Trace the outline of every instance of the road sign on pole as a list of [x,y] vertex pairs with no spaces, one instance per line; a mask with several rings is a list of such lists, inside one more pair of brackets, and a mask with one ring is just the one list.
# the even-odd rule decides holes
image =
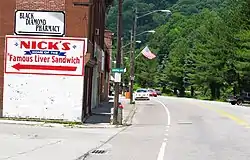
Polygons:
[[121,73],[115,73],[115,80],[113,81],[120,83],[121,81]]
[[122,68],[114,68],[113,67],[112,72],[117,73],[124,73],[124,69]]

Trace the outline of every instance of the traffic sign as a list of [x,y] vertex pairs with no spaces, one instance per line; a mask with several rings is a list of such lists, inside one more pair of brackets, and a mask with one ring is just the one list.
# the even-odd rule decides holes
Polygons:
[[113,67],[112,72],[117,73],[124,73],[124,69],[122,68],[114,68]]
[[121,80],[121,73],[117,73],[116,71],[115,75],[115,79],[114,82],[119,82],[120,84]]
[[48,37],[32,37],[16,36],[12,36],[6,35],[6,50],[5,54],[6,59],[5,64],[5,73],[20,74],[34,74],[53,75],[76,76],[84,76],[84,55],[87,51],[86,40],[85,38],[74,38],[64,37],[60,38]]

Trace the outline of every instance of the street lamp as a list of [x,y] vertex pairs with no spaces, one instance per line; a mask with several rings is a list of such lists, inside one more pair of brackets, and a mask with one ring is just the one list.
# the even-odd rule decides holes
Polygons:
[[153,30],[147,30],[149,31],[145,31],[140,33],[135,36],[137,36],[147,33],[152,33],[153,34],[157,31]]
[[[121,57],[121,67],[124,68],[125,68],[124,63],[124,55],[123,48],[128,47],[126,46],[131,45],[132,42],[129,43],[123,46],[123,40],[122,38],[122,41],[121,54],[122,52]],[[124,91],[125,87],[124,89],[124,83],[125,81],[123,75],[122,77],[122,94],[124,94],[125,90]],[[137,43],[141,43],[143,41],[136,40],[138,41],[134,41]],[[131,34],[132,36],[132,31]]]
[[147,13],[140,16],[138,16],[138,12],[136,7],[135,12],[135,16],[133,26],[132,32],[133,30],[133,36],[131,36],[131,41],[133,41],[133,43],[131,43],[131,47],[130,60],[130,92],[129,90],[130,94],[130,104],[131,104],[135,103],[133,101],[133,91],[134,75],[134,64],[135,56],[134,58],[135,50],[135,43],[136,39],[135,38],[136,36],[137,22],[138,19],[157,12],[167,13],[168,15],[172,13],[170,10],[155,10]]
[[167,13],[168,15],[171,14],[173,13],[169,10],[155,10],[147,13],[140,16],[137,16],[138,12],[137,11],[137,7],[136,9],[136,18],[138,19],[144,17],[148,15],[150,15],[157,12]]
[[154,30],[150,30],[146,32],[153,33],[153,34],[157,31]]
[[[132,42],[131,42],[127,44],[123,46],[121,47],[124,48],[130,45]],[[141,43],[142,41],[137,40],[136,43]]]
[[161,10],[159,11],[164,12],[169,14],[173,13],[169,10]]
[[[153,34],[157,31],[153,30],[147,30],[149,31],[145,31],[136,35],[137,36],[147,33],[153,33]],[[131,42],[127,44],[122,46],[122,48],[124,48],[128,46],[129,44],[130,46],[132,42],[133,44],[133,41],[131,41]],[[143,41],[138,40],[136,42],[135,40],[136,43],[140,43]],[[132,36],[133,36],[132,32],[131,35]]]

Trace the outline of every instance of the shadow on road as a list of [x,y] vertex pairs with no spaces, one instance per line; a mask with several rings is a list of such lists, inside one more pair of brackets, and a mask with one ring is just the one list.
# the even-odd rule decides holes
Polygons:
[[92,108],[92,113],[93,115],[88,118],[84,123],[87,124],[91,124],[106,123],[110,123],[111,113],[111,108],[113,108],[114,102],[113,103],[113,98],[111,98],[110,97],[109,102],[104,102],[97,107],[93,109]]

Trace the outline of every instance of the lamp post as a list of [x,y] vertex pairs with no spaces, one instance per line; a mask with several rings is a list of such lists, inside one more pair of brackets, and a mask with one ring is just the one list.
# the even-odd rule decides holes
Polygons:
[[129,88],[130,92],[130,104],[133,104],[134,103],[133,98],[133,93],[134,77],[134,70],[135,66],[134,64],[135,56],[134,58],[135,50],[136,33],[137,27],[137,21],[138,19],[152,14],[157,12],[161,12],[169,14],[171,14],[171,11],[169,10],[155,10],[147,13],[140,16],[138,16],[138,12],[136,7],[135,9],[135,15],[133,24],[133,28],[132,30],[133,34],[131,34],[131,42],[134,42],[132,43],[131,44],[130,61],[130,90]]
[[[156,31],[155,30],[148,30],[148,31],[144,31],[144,32],[142,32],[136,35],[136,37],[146,33],[155,33]],[[122,45],[122,49],[132,44],[131,43],[133,43],[133,41],[130,41],[130,43],[127,43],[126,45]],[[142,43],[142,41],[138,40],[135,41],[136,43]],[[132,37],[133,35],[131,35]],[[131,31],[130,31],[131,32]],[[132,33],[131,33],[132,34]]]
[[[123,49],[128,46],[131,45],[132,42],[129,43],[125,45],[123,45],[123,39],[122,37],[122,42],[121,53],[122,57],[121,55],[121,68],[125,68],[124,61],[124,54],[125,54]],[[122,92],[123,96],[125,92],[125,82],[124,75],[122,75]],[[141,41],[137,40],[136,43],[141,43]]]
[[[128,46],[133,44],[133,32],[130,31],[131,35],[131,39],[130,43],[129,43],[125,45],[123,45],[123,37],[122,40],[122,46],[121,50],[122,56],[122,61],[121,66],[122,68],[126,67],[124,65],[124,56],[125,52],[124,54],[123,49],[124,48]],[[139,36],[143,34],[150,33],[154,33],[157,31],[153,30],[147,30],[149,31],[145,31],[140,33],[135,36],[135,37]],[[125,91],[123,90],[125,90],[124,85],[124,80],[125,82],[124,77],[123,75],[122,78],[122,89],[123,95]],[[135,42],[137,43],[141,43],[143,41],[136,40]],[[135,58],[136,59],[138,56]]]

